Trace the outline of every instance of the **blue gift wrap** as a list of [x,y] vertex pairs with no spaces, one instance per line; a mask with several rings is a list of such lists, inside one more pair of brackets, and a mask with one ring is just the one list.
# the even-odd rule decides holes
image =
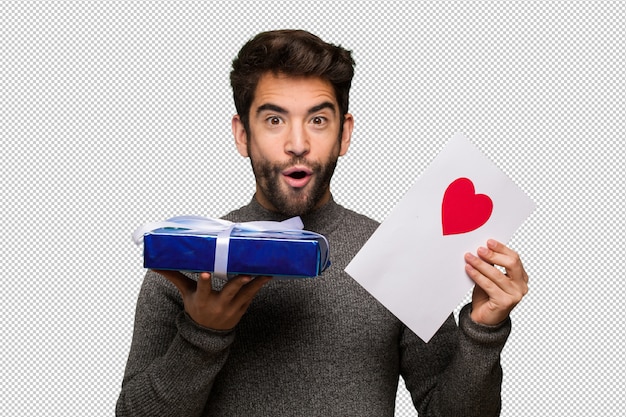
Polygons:
[[218,276],[229,277],[240,274],[251,275],[267,275],[279,278],[304,278],[317,276],[330,265],[328,242],[324,236],[309,231],[289,229],[283,230],[267,230],[277,228],[272,226],[280,222],[262,222],[266,230],[251,230],[246,223],[225,225],[220,231],[200,230],[196,227],[176,223],[176,218],[168,220],[168,227],[159,228],[142,233],[144,248],[144,268],[166,270],[219,272]]

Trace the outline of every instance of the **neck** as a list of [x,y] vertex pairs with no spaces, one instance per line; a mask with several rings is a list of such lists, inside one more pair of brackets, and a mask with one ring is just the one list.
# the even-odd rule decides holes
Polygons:
[[[341,214],[341,208],[334,200],[330,192],[326,201],[310,212],[300,216],[304,224],[304,229],[323,234],[329,234],[334,228],[335,221],[338,221]],[[281,221],[294,216],[290,216],[268,208],[261,204],[256,194],[249,206],[245,209],[246,213],[247,221],[260,220],[266,220]]]
[[275,213],[279,215],[284,215],[288,217],[301,216],[305,216],[318,210],[328,203],[331,199],[331,193],[328,187],[317,201],[312,208],[308,209],[302,212],[296,212],[292,214],[286,214],[278,209],[267,197],[262,191],[257,184],[256,191],[254,197],[254,199],[260,206],[269,211]]

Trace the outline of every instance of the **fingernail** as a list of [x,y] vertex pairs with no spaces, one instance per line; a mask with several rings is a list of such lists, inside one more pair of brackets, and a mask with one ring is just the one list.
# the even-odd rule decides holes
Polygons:
[[479,247],[478,249],[478,253],[482,255],[487,255],[489,251],[488,250],[487,248],[483,247]]

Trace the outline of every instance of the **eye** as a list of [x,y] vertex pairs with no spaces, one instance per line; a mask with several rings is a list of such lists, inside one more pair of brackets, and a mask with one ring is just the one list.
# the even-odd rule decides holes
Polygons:
[[281,123],[281,119],[277,116],[268,116],[270,117],[266,118],[266,122],[270,125],[275,126],[279,125]]
[[326,118],[321,116],[316,116],[312,118],[311,123],[315,125],[322,125],[326,123]]

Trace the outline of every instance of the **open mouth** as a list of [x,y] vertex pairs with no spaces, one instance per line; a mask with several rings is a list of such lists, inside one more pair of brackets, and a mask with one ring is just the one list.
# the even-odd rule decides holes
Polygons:
[[295,188],[300,188],[305,186],[310,180],[313,174],[311,170],[305,167],[301,166],[296,166],[283,171],[282,173],[285,179],[289,185]]
[[288,176],[295,179],[301,179],[307,176],[307,173],[303,171],[295,171],[286,175]]

